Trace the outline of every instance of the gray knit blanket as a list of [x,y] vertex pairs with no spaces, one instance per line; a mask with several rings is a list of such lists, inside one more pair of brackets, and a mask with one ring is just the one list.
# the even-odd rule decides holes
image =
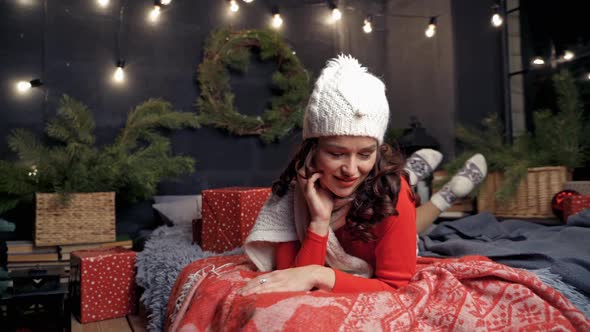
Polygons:
[[137,253],[136,266],[137,270],[136,279],[137,284],[144,289],[140,300],[146,308],[148,323],[146,327],[148,331],[163,331],[166,314],[166,308],[171,291],[177,277],[183,268],[193,261],[203,258],[216,255],[230,255],[244,252],[240,248],[221,254],[204,251],[197,245],[192,244],[192,235],[191,224],[186,225],[177,225],[172,227],[162,226],[153,231],[146,242],[143,251]]

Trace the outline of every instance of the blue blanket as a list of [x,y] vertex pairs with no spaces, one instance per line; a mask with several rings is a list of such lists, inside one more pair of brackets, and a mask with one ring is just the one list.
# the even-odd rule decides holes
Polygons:
[[483,213],[458,220],[441,223],[428,234],[420,237],[419,249],[422,256],[453,257],[468,255],[479,255],[486,256],[498,262],[514,267],[529,269],[550,268],[551,272],[560,276],[563,281],[575,287],[587,297],[590,297],[590,210],[585,210],[577,215],[575,219],[570,218],[567,225],[555,225],[549,226],[522,220],[509,220],[499,221],[492,215],[488,213]]

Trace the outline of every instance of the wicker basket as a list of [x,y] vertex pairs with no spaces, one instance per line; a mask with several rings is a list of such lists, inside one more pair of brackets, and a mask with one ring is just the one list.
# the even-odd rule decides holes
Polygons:
[[50,193],[36,193],[36,212],[34,240],[36,246],[42,246],[105,242],[114,241],[116,237],[115,226],[115,192],[101,192],[99,193],[81,193],[71,194],[70,200],[65,204],[60,202],[58,194]]
[[500,202],[495,199],[495,195],[503,180],[502,173],[490,173],[482,185],[477,200],[478,212],[488,211],[499,217],[528,218],[556,218],[552,211],[551,205],[551,201],[554,195],[563,189],[564,183],[569,180],[571,176],[566,167],[557,166],[559,167],[547,167],[529,168],[527,176],[519,185],[513,198],[506,202]]

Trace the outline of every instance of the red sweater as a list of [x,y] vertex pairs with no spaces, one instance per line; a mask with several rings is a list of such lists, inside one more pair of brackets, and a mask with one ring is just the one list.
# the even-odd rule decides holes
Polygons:
[[[416,270],[416,212],[411,190],[407,182],[402,178],[400,191],[397,206],[398,216],[391,216],[376,225],[373,230],[373,234],[377,237],[377,241],[365,242],[358,240],[353,240],[346,227],[342,227],[335,231],[337,237],[344,250],[349,254],[363,259],[374,267],[374,277],[370,279],[359,277],[334,269],[336,278],[333,292],[379,291],[396,289],[407,284]],[[315,264],[325,265],[325,260],[328,236],[320,236],[308,229],[306,238],[301,245],[298,241],[279,243],[276,248],[276,269],[283,269]]]

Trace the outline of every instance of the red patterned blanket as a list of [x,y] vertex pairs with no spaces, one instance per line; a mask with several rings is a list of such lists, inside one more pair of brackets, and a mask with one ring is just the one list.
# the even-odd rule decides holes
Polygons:
[[590,331],[590,321],[561,294],[543,283],[532,273],[493,262],[484,257],[471,256],[460,259],[448,259],[418,258],[418,270],[408,285],[396,291],[340,294],[320,291],[279,293],[247,296],[237,295],[237,291],[250,279],[259,274],[243,255],[215,257],[199,260],[188,265],[178,277],[171,294],[167,309],[166,331],[284,331],[305,329],[311,331],[534,331]]

